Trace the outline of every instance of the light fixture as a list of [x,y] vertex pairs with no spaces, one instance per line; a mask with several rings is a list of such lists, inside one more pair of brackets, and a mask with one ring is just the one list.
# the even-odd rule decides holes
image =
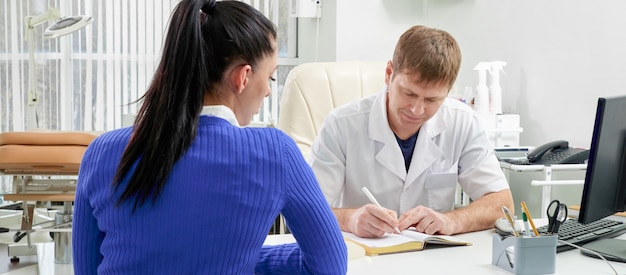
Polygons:
[[38,128],[38,121],[36,109],[36,105],[38,104],[38,96],[36,92],[36,82],[35,71],[34,52],[33,29],[37,26],[46,22],[56,20],[56,21],[45,29],[44,34],[44,39],[51,39],[66,35],[78,30],[94,21],[91,16],[71,16],[62,18],[58,10],[54,8],[49,8],[45,13],[35,16],[28,16],[25,18],[26,26],[26,38],[29,48],[29,79],[28,102],[28,113],[27,117],[28,129]]

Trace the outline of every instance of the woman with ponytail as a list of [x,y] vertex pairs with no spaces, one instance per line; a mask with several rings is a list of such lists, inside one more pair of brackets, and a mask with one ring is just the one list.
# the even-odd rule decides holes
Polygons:
[[[175,9],[170,20],[160,62],[147,91],[141,99],[142,104],[133,126],[108,132],[100,136],[88,147],[81,164],[76,192],[73,226],[73,261],[75,274],[345,274],[347,266],[346,248],[336,220],[321,191],[314,175],[291,138],[278,130],[271,128],[244,128],[260,109],[263,99],[271,93],[269,85],[277,66],[276,31],[271,22],[255,9],[244,3],[236,1],[218,1],[182,0]],[[284,216],[298,243],[271,246],[262,245],[278,213]]]

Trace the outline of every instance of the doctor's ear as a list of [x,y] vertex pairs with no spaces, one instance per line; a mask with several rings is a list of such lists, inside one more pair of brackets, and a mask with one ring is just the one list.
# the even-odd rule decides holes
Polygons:
[[391,61],[388,61],[386,66],[385,73],[385,83],[387,86],[388,87],[393,76],[393,66]]

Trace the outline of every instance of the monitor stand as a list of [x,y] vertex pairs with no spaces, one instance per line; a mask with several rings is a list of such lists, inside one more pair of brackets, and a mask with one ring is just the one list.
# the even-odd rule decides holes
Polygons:
[[[626,240],[620,239],[606,238],[608,239],[601,239],[593,241],[583,245],[583,248],[589,249],[594,251],[602,255],[607,260],[615,261],[620,262],[626,262]],[[581,249],[581,253],[584,255],[596,258],[600,258],[598,256],[591,252]]]

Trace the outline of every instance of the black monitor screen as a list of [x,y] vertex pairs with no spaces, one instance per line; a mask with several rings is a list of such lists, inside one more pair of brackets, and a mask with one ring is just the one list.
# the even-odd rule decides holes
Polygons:
[[626,96],[599,98],[597,108],[589,158],[586,173],[579,217],[579,222],[588,223],[608,216],[623,210],[626,193],[626,183],[623,177],[626,134]]

